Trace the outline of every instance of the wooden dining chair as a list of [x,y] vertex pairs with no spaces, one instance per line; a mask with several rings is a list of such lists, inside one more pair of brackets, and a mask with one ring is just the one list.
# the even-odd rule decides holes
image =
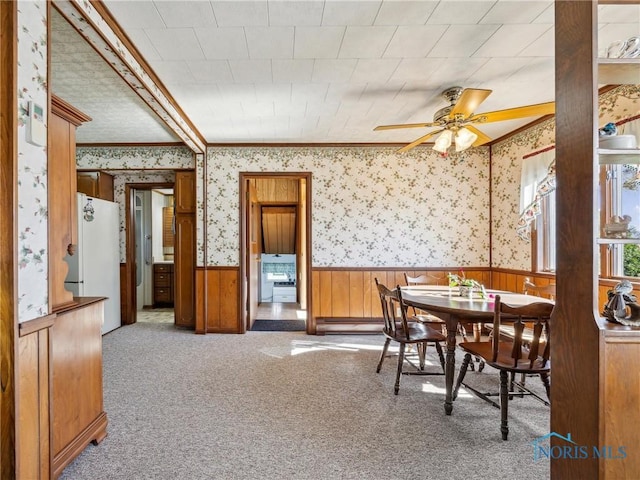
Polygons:
[[[414,375],[444,375],[444,357],[441,345],[447,339],[442,333],[420,322],[407,320],[407,306],[402,300],[402,293],[399,285],[394,291],[381,284],[376,277],[375,281],[379,294],[384,322],[383,333],[386,338],[376,372],[380,372],[390,344],[392,341],[397,343],[399,349],[396,378],[393,392],[397,395],[399,391],[400,380],[401,374]],[[429,343],[434,344],[439,356],[442,372],[434,372],[425,370],[425,362],[426,348]],[[415,345],[419,359],[419,367],[414,370],[404,370],[405,354],[406,345]]]
[[541,285],[537,285],[532,282],[529,277],[526,277],[523,283],[523,293],[538,296],[545,297],[554,300],[556,295],[556,284]]
[[[435,315],[425,312],[414,307],[410,307],[412,314],[409,320],[412,321],[418,321],[427,324],[433,328],[442,331],[446,336],[446,326],[444,321]],[[405,271],[404,275],[406,286],[435,285],[442,285],[447,280],[443,277],[439,277],[431,274],[423,274],[416,276],[409,276]]]
[[[486,364],[499,370],[500,378],[499,407],[501,411],[501,431],[503,441],[508,439],[508,402],[515,395],[529,394],[549,405],[550,391],[550,348],[549,321],[554,307],[552,303],[536,302],[525,305],[513,306],[502,302],[498,294],[495,299],[493,331],[499,333],[501,325],[511,325],[514,332],[513,338],[508,338],[501,335],[493,335],[488,341],[460,343],[460,347],[466,352],[462,363],[453,394],[453,398],[456,398],[458,391],[464,380],[472,356],[483,358]],[[547,401],[521,383],[510,381],[509,376],[517,373],[539,375],[545,388]],[[532,338],[526,341],[523,337],[526,322],[532,322]],[[491,403],[495,404],[488,396],[465,384],[467,388]]]

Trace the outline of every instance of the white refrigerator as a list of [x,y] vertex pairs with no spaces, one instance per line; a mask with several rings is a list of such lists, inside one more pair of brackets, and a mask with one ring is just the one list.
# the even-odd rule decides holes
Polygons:
[[119,266],[120,262],[119,247],[119,207],[117,203],[90,197],[78,192],[78,242],[74,256],[67,255],[66,260],[69,265],[69,271],[65,281],[65,288],[73,293],[74,297],[107,297],[104,309],[104,322],[102,326],[102,335],[121,326],[120,305],[120,283]]

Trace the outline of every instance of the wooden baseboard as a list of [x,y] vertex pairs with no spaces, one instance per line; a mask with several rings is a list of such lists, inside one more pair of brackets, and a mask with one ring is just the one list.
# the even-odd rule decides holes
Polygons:
[[107,433],[106,429],[108,422],[106,413],[104,411],[64,448],[59,453],[54,456],[52,463],[52,478],[57,479],[61,474],[65,467],[73,461],[86,447],[91,442],[98,444],[106,437]]
[[320,317],[316,319],[316,335],[335,334],[377,334],[381,333],[383,326],[382,319],[347,318]]

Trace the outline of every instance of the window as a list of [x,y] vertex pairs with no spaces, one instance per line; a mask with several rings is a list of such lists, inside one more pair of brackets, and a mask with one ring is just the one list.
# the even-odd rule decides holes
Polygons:
[[607,241],[601,249],[601,275],[605,277],[640,277],[640,247],[636,242],[640,237],[640,165],[610,165],[602,167],[601,208],[601,234]]
[[541,199],[540,204],[540,208],[541,212],[536,221],[535,230],[535,240],[533,244],[536,250],[533,257],[538,265],[534,265],[534,270],[546,272],[555,272],[556,268],[556,193],[553,191]]

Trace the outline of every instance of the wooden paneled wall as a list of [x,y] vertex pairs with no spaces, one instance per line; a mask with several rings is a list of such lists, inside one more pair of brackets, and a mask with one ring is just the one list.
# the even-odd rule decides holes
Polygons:
[[296,206],[270,206],[262,208],[262,236],[264,244],[264,253],[273,254],[294,254],[296,241]]
[[274,177],[270,178],[257,178],[254,180],[257,194],[257,201],[260,203],[292,203],[294,204],[298,202],[298,178],[281,178]]
[[491,288],[500,290],[504,290],[514,292],[523,292],[524,279],[528,278],[533,283],[538,286],[545,286],[551,284],[555,284],[555,277],[551,275],[538,275],[531,273],[515,271],[501,270],[493,270],[492,277]]
[[202,268],[198,267],[196,271],[196,333],[240,333],[244,331],[240,318],[240,308],[239,267],[210,267]]
[[[528,277],[535,285],[541,285],[556,284],[555,276],[547,274],[538,274],[523,272],[503,270],[498,269],[493,271],[492,276],[492,288],[522,292],[524,279]],[[602,311],[607,301],[607,292],[615,285],[620,282],[618,280],[600,279],[598,289],[598,311]],[[640,282],[632,282],[634,289],[633,293],[640,298]]]
[[[312,294],[312,312],[309,331],[313,333],[379,331],[382,318],[380,310],[380,302],[375,284],[375,279],[390,288],[400,285],[406,285],[404,275],[415,276],[426,273],[426,270],[397,269],[343,269],[317,268],[312,270],[313,289]],[[465,275],[486,285],[490,284],[490,271],[486,269],[465,269]],[[448,284],[446,274],[456,269],[429,270],[429,275],[442,277],[441,285]]]

